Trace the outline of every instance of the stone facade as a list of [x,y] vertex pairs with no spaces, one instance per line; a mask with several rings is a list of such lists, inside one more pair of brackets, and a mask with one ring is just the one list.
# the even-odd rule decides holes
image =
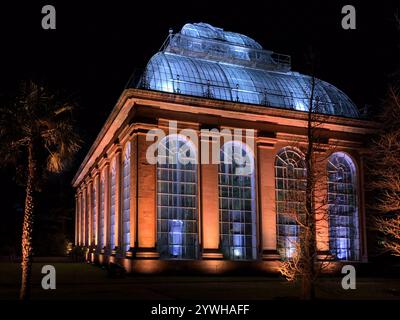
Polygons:
[[[290,146],[304,146],[306,142],[307,113],[291,110],[224,101],[136,89],[126,89],[123,93],[79,169],[73,181],[76,191],[75,244],[90,248],[88,258],[97,263],[105,264],[112,261],[121,263],[129,272],[152,273],[171,271],[180,272],[223,273],[239,270],[252,270],[256,272],[275,272],[281,260],[277,247],[277,220],[275,192],[275,159],[280,149]],[[197,222],[199,257],[193,260],[161,260],[157,247],[157,165],[148,163],[145,152],[153,142],[145,140],[148,130],[159,128],[166,130],[168,120],[177,121],[178,129],[190,128],[198,132],[203,128],[216,128],[255,129],[255,136],[256,228],[257,258],[251,261],[231,261],[223,258],[220,241],[218,175],[218,164],[200,164],[198,168]],[[367,139],[377,128],[377,124],[364,120],[322,115],[321,129],[325,147],[318,151],[324,158],[333,150],[346,153],[355,163],[357,175],[357,205],[359,221],[360,262],[367,262],[364,194],[363,187],[363,156]],[[130,249],[126,250],[122,246],[122,223],[122,159],[127,142],[131,147],[130,159],[129,228]],[[319,218],[317,235],[318,245],[321,255],[329,253],[329,235],[327,221]],[[114,247],[110,247],[111,209],[114,213]],[[323,199],[327,189],[326,180],[320,180],[318,189]],[[111,191],[111,169],[115,165],[115,190]],[[96,199],[92,199],[94,187]],[[104,192],[100,190],[103,182]],[[97,218],[92,217],[95,211]]]

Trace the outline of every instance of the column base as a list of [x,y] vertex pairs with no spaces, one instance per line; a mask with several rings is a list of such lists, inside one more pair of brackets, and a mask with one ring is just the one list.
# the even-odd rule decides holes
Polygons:
[[318,251],[317,254],[317,260],[320,261],[333,261],[334,259],[334,257],[329,250],[325,250],[323,251]]
[[125,252],[125,257],[128,258],[133,258],[135,256],[135,252],[136,252],[135,248],[131,247],[130,247],[128,251]]
[[157,248],[137,248],[135,252],[135,257],[139,259],[158,259],[160,256],[159,252],[155,249]]
[[203,249],[202,255],[202,259],[205,260],[218,260],[223,259],[223,255],[221,251],[218,249]]
[[262,255],[262,260],[266,261],[277,260],[281,260],[281,257],[278,251],[274,249],[269,249],[271,250],[263,250]]

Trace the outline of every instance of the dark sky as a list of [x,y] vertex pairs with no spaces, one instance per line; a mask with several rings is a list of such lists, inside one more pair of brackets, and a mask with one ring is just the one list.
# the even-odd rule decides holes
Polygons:
[[[187,1],[183,2],[165,1],[84,1],[29,1],[24,2],[7,0],[0,3],[0,94],[7,94],[23,79],[31,78],[44,80],[54,87],[62,89],[79,102],[78,124],[85,143],[77,159],[76,166],[81,161],[101,127],[133,71],[144,67],[151,56],[157,52],[168,34],[170,26],[177,32],[186,22],[207,22],[226,30],[239,32],[254,38],[266,49],[291,55],[293,70],[307,73],[306,53],[311,46],[318,57],[317,76],[339,87],[361,108],[367,103],[377,110],[386,90],[391,76],[398,66],[399,33],[396,29],[394,14],[399,6],[393,1],[249,1]],[[41,7],[46,4],[54,5],[57,12],[57,30],[43,30],[41,26]],[[357,16],[357,30],[343,30],[341,26],[341,7],[346,4],[355,5]],[[9,191],[5,194],[10,208],[2,207],[10,215],[18,198],[14,190],[5,186],[7,179],[2,179],[1,185]],[[64,178],[70,180],[71,173]],[[64,192],[61,186],[57,192]]]
[[[46,1],[35,4],[30,1],[25,4],[12,1],[12,5],[0,5],[1,37],[1,85],[11,86],[23,78],[40,78],[73,94],[80,101],[82,126],[89,143],[93,140],[123,89],[133,70],[143,68],[150,57],[157,52],[167,35],[170,27],[177,31],[187,22],[205,22],[253,37],[267,49],[291,55],[294,70],[307,72],[306,53],[311,46],[318,58],[317,76],[337,86],[348,94],[360,108],[367,104],[376,105],[383,94],[390,74],[394,69],[396,58],[399,52],[394,51],[400,37],[393,18],[396,8],[394,1],[314,1],[243,1],[239,3],[232,1],[187,1],[183,2],[163,1],[132,1],[86,1],[84,6],[81,1]],[[41,29],[41,7],[45,4],[53,4],[57,11],[57,30],[46,30]],[[357,30],[343,30],[341,26],[341,9],[344,4],[354,4],[357,15]],[[87,121],[90,114],[90,126]]]

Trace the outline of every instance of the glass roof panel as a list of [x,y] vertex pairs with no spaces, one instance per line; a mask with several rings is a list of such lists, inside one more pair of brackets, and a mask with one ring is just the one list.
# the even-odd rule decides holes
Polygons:
[[[311,91],[311,77],[294,72],[287,68],[288,56],[284,56],[285,62],[281,65],[273,52],[265,50],[254,40],[238,33],[228,32],[204,23],[186,24],[178,34],[170,36],[170,44],[166,45],[163,50],[153,56],[150,60],[142,77],[141,86],[148,89],[224,100],[306,111],[308,110]],[[332,85],[319,79],[315,79],[314,98],[313,104],[318,107],[318,112],[328,114],[350,117],[359,117],[358,110],[352,101],[341,91]],[[177,37],[182,35],[186,38]]]

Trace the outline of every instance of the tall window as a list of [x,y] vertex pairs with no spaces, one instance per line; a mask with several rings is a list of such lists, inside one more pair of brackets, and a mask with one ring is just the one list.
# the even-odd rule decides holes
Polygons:
[[157,244],[161,258],[168,259],[195,259],[198,255],[197,200],[197,164],[195,163],[196,157],[194,146],[185,136],[176,135],[169,135],[160,142],[158,149],[157,180]]
[[104,238],[105,233],[104,229],[105,223],[105,194],[104,175],[101,175],[100,180],[100,192],[99,197],[100,195],[99,204],[99,224],[98,239],[98,243],[100,248],[103,248],[105,243]]
[[256,259],[256,217],[255,194],[254,163],[254,158],[251,151],[246,149],[246,145],[239,142],[227,142],[221,149],[220,155],[219,174],[219,204],[221,247],[225,258],[230,259],[237,260]]
[[331,252],[338,260],[359,260],[359,226],[358,221],[356,172],[354,163],[348,155],[342,152],[336,152],[330,156],[327,167],[328,173],[328,195],[330,248]]
[[111,167],[110,191],[110,248],[112,251],[115,247],[115,231],[116,223],[115,219],[116,211],[115,213],[116,205],[116,163],[115,158]]
[[122,194],[122,214],[123,212],[122,221],[122,232],[123,242],[122,246],[123,250],[128,251],[130,247],[130,154],[131,150],[130,143],[128,142],[125,149],[123,160],[123,182],[122,189],[123,187]]
[[97,216],[97,191],[95,186],[93,184],[92,189],[92,240],[92,244],[95,244],[96,242],[96,234]]
[[306,176],[304,157],[300,151],[295,148],[286,147],[277,154],[275,162],[275,179],[276,201],[277,223],[277,248],[282,258],[289,259],[295,254],[299,233],[298,219],[303,212],[304,214],[304,208]]

